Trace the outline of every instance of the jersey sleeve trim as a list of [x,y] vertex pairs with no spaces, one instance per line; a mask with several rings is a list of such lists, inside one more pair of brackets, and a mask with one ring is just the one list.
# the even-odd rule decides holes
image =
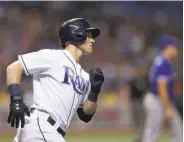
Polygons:
[[19,54],[18,58],[21,63],[22,63],[24,71],[27,76],[31,75],[30,74],[27,68],[22,56],[20,55]]

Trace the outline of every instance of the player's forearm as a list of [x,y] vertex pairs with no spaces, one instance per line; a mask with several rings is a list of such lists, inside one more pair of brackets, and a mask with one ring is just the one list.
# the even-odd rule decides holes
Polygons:
[[162,103],[164,107],[164,108],[168,108],[170,106],[170,102],[168,96],[167,87],[166,86],[166,82],[160,82],[158,86],[158,91],[160,92],[158,92],[160,96]]
[[86,100],[83,106],[83,108],[84,112],[88,115],[91,115],[95,113],[97,108],[97,102],[92,102],[88,100]]
[[[28,107],[23,103],[23,99],[21,95],[21,91],[20,87],[21,77],[23,72],[23,68],[22,64],[18,61],[15,61],[7,67],[6,78],[8,89],[10,96],[10,111],[8,119],[8,123],[11,123],[12,128],[16,124],[16,128],[18,128],[20,123],[19,120],[21,121],[21,128],[23,128],[25,123],[24,113],[26,113],[29,117],[30,115],[30,113]],[[16,123],[13,123],[15,122],[16,120]]]
[[18,61],[16,61],[14,62],[7,67],[6,78],[7,86],[11,85],[12,84],[20,84],[21,80],[21,77],[23,72],[23,68],[20,62]]
[[90,92],[87,99],[84,103],[83,107],[78,109],[77,111],[79,118],[83,121],[87,123],[91,120],[96,111],[97,107],[97,103],[98,93],[96,93]]
[[101,90],[101,87],[104,81],[104,76],[102,71],[100,70],[102,69],[97,68],[96,70],[92,69],[90,72],[90,91],[88,95],[88,97],[84,104],[82,110],[83,108],[83,110],[86,115],[90,115],[90,120],[96,111],[97,107],[97,102],[98,96]]
[[163,93],[159,93],[160,95],[161,100],[164,107],[164,108],[168,108],[170,105],[170,104],[167,93],[165,92],[161,92]]

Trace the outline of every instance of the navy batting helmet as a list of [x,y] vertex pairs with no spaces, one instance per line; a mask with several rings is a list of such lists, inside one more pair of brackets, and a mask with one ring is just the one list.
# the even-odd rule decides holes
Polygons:
[[100,35],[100,30],[96,28],[92,28],[90,24],[90,23],[85,20],[81,18],[73,18],[75,19],[71,19],[63,23],[59,29],[59,36],[61,43],[62,47],[65,48],[66,41],[67,43],[68,41],[72,43],[73,44],[80,44],[84,42],[87,38],[87,32],[90,32],[92,34],[92,38],[95,38]]

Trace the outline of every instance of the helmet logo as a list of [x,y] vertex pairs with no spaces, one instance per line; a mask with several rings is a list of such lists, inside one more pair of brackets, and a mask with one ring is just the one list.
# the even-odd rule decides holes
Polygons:
[[70,25],[70,26],[72,29],[72,33],[75,34],[77,32],[75,31],[81,30],[82,27],[83,29],[83,24],[80,22],[75,23],[74,25]]

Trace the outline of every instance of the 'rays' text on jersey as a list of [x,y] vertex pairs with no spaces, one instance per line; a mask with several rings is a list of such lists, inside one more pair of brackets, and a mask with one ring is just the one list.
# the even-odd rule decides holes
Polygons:
[[67,66],[63,66],[65,70],[65,72],[64,79],[62,83],[68,84],[72,84],[73,88],[75,91],[76,92],[79,94],[85,94],[87,90],[89,83],[88,81],[87,81],[79,75],[75,76],[75,73],[72,68],[71,68]]

